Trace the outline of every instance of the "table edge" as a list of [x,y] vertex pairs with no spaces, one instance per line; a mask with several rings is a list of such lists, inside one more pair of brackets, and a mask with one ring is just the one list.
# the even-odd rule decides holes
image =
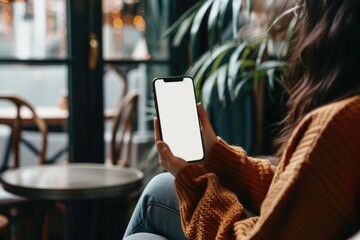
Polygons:
[[[133,170],[137,171],[140,177],[133,181],[123,185],[119,186],[114,185],[103,187],[97,187],[78,189],[80,188],[67,189],[59,188],[49,189],[45,189],[47,190],[31,187],[25,187],[12,184],[4,180],[3,176],[6,172],[15,170],[17,169],[10,169],[3,172],[0,176],[0,182],[5,190],[11,193],[27,198],[32,199],[55,200],[71,200],[90,199],[94,199],[111,198],[120,197],[140,190],[143,184],[143,180],[144,176],[142,172],[138,169],[130,168]],[[90,163],[71,163],[72,166],[103,166],[105,165]],[[105,166],[113,169],[120,168],[117,166]],[[36,166],[21,167],[26,168],[36,167]],[[41,165],[44,166],[53,166],[51,165]]]

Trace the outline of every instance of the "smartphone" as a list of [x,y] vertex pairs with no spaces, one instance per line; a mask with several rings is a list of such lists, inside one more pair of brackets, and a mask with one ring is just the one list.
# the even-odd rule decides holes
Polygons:
[[161,140],[168,144],[170,149],[174,155],[190,162],[202,160],[204,156],[204,150],[200,124],[195,94],[193,79],[184,75],[179,77],[161,77],[153,79],[153,89],[156,111],[160,127],[160,134]]

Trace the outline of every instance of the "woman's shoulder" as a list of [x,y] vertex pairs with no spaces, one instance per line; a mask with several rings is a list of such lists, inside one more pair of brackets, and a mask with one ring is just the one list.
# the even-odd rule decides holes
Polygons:
[[335,109],[354,108],[359,108],[360,106],[360,95],[357,95],[333,102],[330,103],[319,108],[318,110],[325,110],[330,108]]
[[[305,139],[305,142],[310,143],[310,142],[315,143],[323,139],[329,141],[336,142],[340,145],[345,143],[344,139],[360,141],[360,95],[350,97],[339,101],[328,104],[318,108],[307,114],[294,131],[292,137],[289,141],[295,147],[301,139]],[[312,139],[312,141],[307,141],[308,139]]]
[[318,123],[323,125],[327,123],[334,122],[344,122],[342,123],[351,122],[356,120],[360,120],[360,94],[355,96],[350,97],[334,102],[330,103],[312,111],[306,118],[310,118],[314,121]]
[[[349,160],[346,161],[352,162],[353,166],[358,166],[358,156],[360,155],[360,148],[357,147],[360,140],[360,96],[356,96],[328,104],[309,113],[297,127],[289,141],[287,150],[284,155],[286,159],[294,158],[301,164],[306,161],[318,164],[323,164],[323,159],[326,159],[326,164],[336,163],[343,160],[345,154]],[[357,161],[354,163],[351,161]]]

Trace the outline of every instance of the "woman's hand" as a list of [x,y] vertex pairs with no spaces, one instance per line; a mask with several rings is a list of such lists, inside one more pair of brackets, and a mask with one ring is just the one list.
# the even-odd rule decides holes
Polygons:
[[[159,123],[157,118],[154,118],[154,125],[155,139],[157,147],[159,154],[159,164],[163,167],[173,175],[176,176],[180,170],[188,165],[186,161],[180,158],[173,155],[170,149],[167,144],[160,140],[160,136]],[[205,152],[205,156],[209,151],[215,142],[216,143],[217,139],[216,135],[207,117],[206,113],[201,104],[198,104],[199,117],[202,129],[202,134]],[[204,163],[198,162],[202,165]]]
[[171,151],[167,144],[162,141],[157,141],[156,144],[158,150],[159,156],[159,164],[163,167],[174,176],[176,177],[179,171],[188,165],[188,164],[184,159],[174,156]]
[[217,141],[217,137],[207,116],[207,114],[204,109],[201,103],[199,103],[198,106],[198,110],[200,122],[202,130],[202,137],[205,151],[205,155],[207,155],[207,154],[211,148]]

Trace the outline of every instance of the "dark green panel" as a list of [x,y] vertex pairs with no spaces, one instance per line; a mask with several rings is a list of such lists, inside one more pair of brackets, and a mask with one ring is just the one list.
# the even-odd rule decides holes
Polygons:
[[[103,132],[102,81],[101,64],[99,64],[95,70],[89,70],[88,65],[89,43],[89,37],[90,31],[100,32],[101,28],[97,31],[93,26],[90,26],[90,17],[94,16],[89,9],[96,9],[101,13],[101,7],[90,7],[90,4],[95,4],[100,1],[79,0],[73,1],[68,0],[68,9],[69,23],[68,30],[70,31],[69,38],[69,53],[71,61],[69,69],[69,108],[70,112],[69,123],[69,157],[71,162],[103,162],[104,155]],[[100,22],[102,18],[97,18]],[[100,28],[94,23],[95,27]],[[101,54],[101,48],[99,50]]]

